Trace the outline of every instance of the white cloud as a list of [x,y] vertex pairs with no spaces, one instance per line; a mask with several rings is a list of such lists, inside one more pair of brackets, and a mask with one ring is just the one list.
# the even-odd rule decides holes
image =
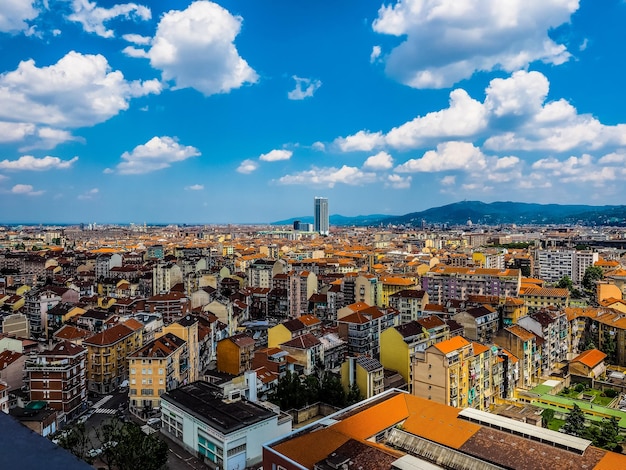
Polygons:
[[440,180],[440,183],[444,186],[452,186],[456,184],[456,176],[452,175],[447,175]]
[[464,89],[457,89],[450,93],[449,108],[439,111],[429,113],[422,117],[418,117],[398,127],[391,129],[385,137],[385,141],[393,148],[416,148],[422,145],[424,141],[443,138],[457,138],[473,136],[487,127],[486,111],[483,105],[470,97]]
[[259,160],[263,161],[272,162],[284,160],[288,160],[292,157],[293,152],[289,150],[280,149],[280,150],[275,149],[265,154],[259,155]]
[[163,80],[175,82],[175,88],[194,88],[207,96],[218,93],[226,93],[247,83],[257,83],[258,75],[239,54],[233,42],[240,31],[242,21],[241,17],[232,15],[224,8],[214,3],[205,1],[196,1],[183,11],[172,10],[163,15],[158,25],[156,34],[152,41],[152,46],[147,54],[153,67],[162,71]]
[[56,169],[70,169],[77,160],[78,162],[78,157],[75,157],[69,160],[62,160],[58,157],[46,156],[42,158],[38,158],[29,155],[25,155],[16,160],[4,160],[0,161],[0,169],[4,170],[23,171],[46,171]]
[[542,74],[538,72],[533,72],[519,71],[512,74],[509,78],[503,79],[497,78],[492,80],[486,90],[487,96],[485,100],[485,106],[491,113],[497,117],[508,116],[512,115],[516,116],[520,116],[537,114],[541,109],[549,90],[549,83],[547,78]]
[[418,88],[438,88],[450,86],[462,79],[470,77],[474,72],[501,69],[510,72],[527,67],[531,62],[539,60],[547,63],[560,64],[568,60],[570,56],[564,45],[555,43],[547,34],[550,30],[569,21],[570,17],[578,8],[579,0],[516,0],[505,2],[498,0],[468,0],[464,1],[438,0],[400,0],[393,5],[382,5],[372,26],[376,32],[406,38],[401,44],[391,51],[386,62],[386,70],[389,75],[407,85]]
[[290,185],[307,184],[332,188],[337,184],[344,184],[354,186],[370,183],[375,181],[376,177],[375,173],[364,172],[357,168],[344,165],[340,168],[329,167],[325,168],[319,168],[315,167],[310,170],[300,172],[290,175],[285,175],[278,180],[278,184]]
[[29,30],[29,26],[27,22],[37,17],[39,12],[35,7],[37,0],[2,0],[0,3],[0,32],[7,33],[15,33]]
[[392,175],[387,175],[386,185],[395,189],[405,189],[410,188],[411,183],[412,179],[412,176],[408,176],[404,177],[394,174],[390,174]]
[[250,159],[245,159],[247,160],[242,161],[236,171],[243,174],[249,174],[257,170],[259,166],[258,162],[254,160]]
[[385,144],[382,132],[371,133],[366,130],[362,130],[353,135],[345,137],[340,137],[334,140],[334,144],[338,146],[340,150],[344,152],[363,151],[370,151]]
[[374,170],[372,171],[381,170],[387,170],[393,168],[393,158],[386,152],[382,151],[374,155],[370,156],[365,162],[362,169]]
[[33,185],[23,184],[16,184],[11,188],[11,193],[15,194],[33,196],[38,196],[43,194],[44,192],[43,190],[35,191]]
[[23,140],[27,136],[35,134],[36,127],[34,124],[28,123],[21,123],[0,121],[0,142],[12,142],[19,141]]
[[589,42],[587,38],[584,38],[582,42],[579,47],[579,51],[585,51],[587,48],[589,44]]
[[85,55],[72,51],[51,66],[38,68],[33,60],[21,61],[17,70],[0,74],[0,102],[4,103],[0,109],[0,119],[50,125],[57,127],[79,127],[90,126],[107,120],[122,111],[127,109],[131,98],[160,93],[162,85],[156,80],[127,82],[120,71],[112,71],[105,57],[101,55]]
[[122,51],[122,53],[130,57],[135,58],[147,58],[149,57],[147,52],[143,49],[138,48],[130,46],[126,46]]
[[180,162],[192,157],[199,156],[200,152],[197,148],[190,146],[184,146],[178,143],[176,139],[168,136],[158,137],[155,136],[145,144],[139,145],[130,152],[124,152],[121,157],[123,161],[117,165],[117,171],[122,174],[142,174],[170,167],[172,163]]
[[315,79],[303,78],[295,76],[291,77],[296,81],[294,90],[288,92],[288,98],[291,100],[302,100],[309,97],[312,97],[317,90],[321,87],[322,83],[320,80]]
[[317,150],[315,151],[320,151],[324,152],[326,149],[326,148],[325,144],[319,141],[317,141],[312,144],[312,149]]
[[427,151],[420,159],[412,159],[395,168],[396,172],[404,173],[423,172],[435,172],[453,170],[459,170],[474,171],[481,168],[485,168],[486,164],[486,160],[480,149],[469,143],[452,141],[437,145],[437,150],[433,150]]
[[147,45],[151,44],[153,38],[144,36],[137,34],[126,34],[122,36],[123,39],[131,43],[138,45]]
[[101,37],[110,38],[115,36],[114,31],[106,28],[105,23],[112,19],[120,17],[127,19],[132,19],[147,20],[151,19],[151,13],[150,9],[144,6],[132,3],[122,4],[118,4],[108,9],[97,6],[95,2],[91,2],[87,0],[72,0],[72,9],[73,13],[68,16],[69,20],[80,23],[83,27],[84,31],[96,34]]
[[97,188],[93,188],[78,196],[79,201],[80,200],[87,200],[91,199],[99,193],[99,189]]
[[381,46],[378,45],[374,45],[372,49],[370,56],[370,62],[373,63],[377,61],[380,57],[382,52]]
[[200,184],[195,184],[193,185],[192,185],[185,187],[185,190],[192,191],[200,191],[204,189],[204,186]]

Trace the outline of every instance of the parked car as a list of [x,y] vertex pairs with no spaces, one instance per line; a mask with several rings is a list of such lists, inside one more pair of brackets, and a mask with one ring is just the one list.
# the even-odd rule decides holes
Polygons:
[[154,417],[156,418],[151,418],[146,421],[146,424],[150,426],[160,426],[161,422],[161,420],[162,419]]

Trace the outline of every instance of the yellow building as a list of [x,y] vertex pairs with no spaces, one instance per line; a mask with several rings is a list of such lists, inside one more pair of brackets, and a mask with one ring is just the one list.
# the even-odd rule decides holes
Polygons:
[[120,323],[97,334],[83,341],[83,345],[88,348],[87,365],[88,390],[103,394],[114,392],[128,376],[128,365],[127,356],[142,346],[142,324],[132,319],[124,323]]
[[523,300],[527,308],[540,309],[540,308],[551,307],[564,308],[569,307],[570,294],[568,288],[538,287],[525,286],[520,289],[520,293],[519,297]]
[[408,278],[388,276],[381,276],[378,283],[380,286],[378,290],[379,296],[377,299],[377,306],[382,307],[387,307],[389,304],[389,297],[395,293],[405,289],[419,289],[419,286],[415,278]]
[[182,339],[187,343],[188,355],[189,359],[188,364],[189,365],[188,378],[189,382],[198,380],[200,375],[200,355],[199,348],[198,325],[198,319],[189,314],[179,320],[163,328],[159,336],[171,333]]
[[366,399],[383,392],[384,390],[384,369],[380,362],[367,356],[360,356],[356,357],[348,357],[341,367],[341,376],[342,386],[347,394],[354,383],[357,385],[361,398]]
[[216,351],[217,357],[217,370],[226,373],[237,376],[251,369],[252,356],[255,344],[254,339],[244,334],[237,334],[222,340],[217,343]]
[[302,315],[301,317],[286,321],[268,329],[268,348],[278,347],[281,344],[285,343],[298,336],[309,333],[320,336],[322,323],[315,315]]
[[409,386],[409,391],[412,384],[412,364],[416,354],[423,352],[432,345],[449,338],[449,326],[436,316],[429,316],[386,329],[380,334],[380,362],[385,368],[397,371],[403,378]]
[[432,346],[421,356],[416,357],[413,367],[413,394],[420,397],[439,403],[461,408],[468,407],[469,376],[467,363],[473,355],[473,349],[472,344],[461,336],[457,336]]
[[163,393],[176,388],[189,382],[189,358],[187,342],[172,333],[168,332],[147,344],[140,349],[129,355],[129,380],[130,412],[142,418],[148,417],[150,413],[160,407],[160,398]]

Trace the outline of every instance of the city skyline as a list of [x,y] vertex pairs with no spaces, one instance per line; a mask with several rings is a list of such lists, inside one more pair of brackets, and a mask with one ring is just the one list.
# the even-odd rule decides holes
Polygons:
[[68,0],[1,2],[0,8],[0,223],[25,222],[60,223],[263,223],[310,214],[310,199],[321,193],[333,201],[332,213],[353,216],[371,214],[404,214],[463,200],[582,204],[619,204],[625,199],[626,101],[618,77],[623,75],[625,3],[620,1],[556,0],[499,6],[499,2],[473,0],[462,5],[440,1],[418,1],[317,3],[208,1],[131,2]]

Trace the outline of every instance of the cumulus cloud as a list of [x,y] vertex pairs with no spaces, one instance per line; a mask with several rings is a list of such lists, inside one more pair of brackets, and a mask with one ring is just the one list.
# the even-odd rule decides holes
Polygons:
[[0,143],[20,141],[22,140],[27,136],[32,135],[36,132],[36,127],[33,123],[8,122],[0,121]]
[[141,20],[147,20],[151,19],[151,12],[149,8],[134,3],[118,4],[108,9],[96,6],[96,2],[91,2],[87,0],[72,0],[72,13],[68,16],[68,20],[80,23],[86,32],[93,33],[105,38],[110,38],[115,36],[114,31],[106,28],[105,23],[115,18],[121,17],[126,19]]
[[381,46],[378,45],[374,45],[372,49],[370,56],[370,62],[373,63],[377,61],[380,57],[382,52]]
[[386,133],[363,130],[349,136],[336,138],[334,144],[342,152],[369,151],[378,148],[391,148],[403,150],[424,148],[445,140],[483,141],[483,149],[495,151],[533,151],[564,152],[576,149],[587,151],[610,147],[626,146],[626,124],[604,125],[591,115],[578,113],[575,107],[562,98],[546,102],[549,90],[549,80],[539,72],[516,71],[506,79],[493,79],[485,90],[485,98],[483,102],[471,98],[464,89],[455,89],[450,93],[449,106],[441,110],[431,112],[394,127]]
[[172,163],[180,162],[192,157],[199,156],[200,152],[197,148],[190,146],[183,146],[174,138],[166,136],[160,137],[155,136],[145,144],[139,145],[130,152],[124,152],[121,157],[123,161],[117,165],[117,171],[122,174],[142,174],[170,167]]
[[386,182],[386,186],[391,187],[395,189],[405,189],[410,188],[411,183],[412,179],[412,176],[403,177],[399,175],[395,174],[390,174],[392,175],[387,175]]
[[442,178],[441,177],[440,183],[444,186],[452,186],[456,184],[456,176],[452,175],[448,175]]
[[486,160],[481,150],[470,143],[464,142],[452,141],[439,144],[436,150],[432,150],[425,152],[421,158],[409,160],[403,164],[395,168],[396,172],[404,173],[425,172],[436,172],[454,170],[474,170],[486,167]]
[[322,151],[322,152],[326,150],[326,147],[324,143],[319,141],[317,141],[312,144],[312,149],[313,149],[317,151]]
[[200,191],[204,189],[204,186],[200,184],[195,184],[193,185],[192,185],[185,187],[185,190],[192,191]]
[[20,195],[37,196],[41,195],[45,192],[43,190],[35,191],[33,185],[23,184],[16,184],[11,188],[11,193]]
[[473,99],[462,89],[456,89],[450,93],[449,108],[439,111],[429,113],[422,117],[418,117],[398,127],[391,129],[385,137],[386,143],[395,148],[414,148],[418,147],[428,140],[443,138],[459,138],[473,136],[487,127],[487,114],[484,106],[479,102]]
[[393,168],[393,158],[386,152],[382,151],[378,153],[369,157],[365,162],[363,166],[364,169],[373,170],[387,170]]
[[36,7],[37,0],[3,0],[0,3],[0,33],[16,33],[29,30],[29,26],[28,21],[32,20],[37,17],[39,13]]
[[570,56],[564,45],[557,43],[547,35],[550,30],[569,21],[570,17],[579,7],[579,0],[538,0],[503,2],[496,0],[471,0],[460,2],[444,0],[400,0],[392,5],[382,5],[372,26],[375,32],[406,38],[403,42],[391,51],[386,61],[386,74],[414,88],[440,88],[450,86],[462,79],[471,77],[474,72],[501,69],[510,72],[526,68],[531,62],[540,61],[558,65],[568,60]]
[[304,184],[329,187],[327,188],[332,188],[337,184],[343,184],[355,186],[373,182],[376,180],[376,173],[364,172],[357,168],[345,165],[340,168],[331,167],[321,168],[314,167],[310,170],[304,171],[281,177],[278,181],[279,184],[288,185],[295,185]]
[[362,130],[353,135],[345,137],[339,137],[335,139],[334,144],[339,147],[340,150],[344,152],[361,151],[370,151],[385,144],[385,140],[382,132],[372,133],[366,130]]
[[193,88],[207,96],[219,93],[226,93],[247,83],[257,83],[258,75],[239,54],[234,44],[234,40],[239,33],[242,21],[241,17],[232,15],[224,8],[214,3],[206,1],[196,1],[183,11],[172,10],[164,14],[159,22],[155,36],[152,41],[152,46],[146,54],[152,66],[161,71],[163,80],[174,83],[176,89]]
[[300,77],[294,75],[292,78],[295,80],[295,89],[288,92],[288,98],[291,100],[302,100],[306,98],[312,97],[317,90],[321,87],[322,83],[320,80]]
[[46,171],[56,169],[70,169],[77,160],[78,162],[78,157],[75,157],[69,160],[61,160],[60,158],[51,156],[46,156],[42,158],[38,158],[29,155],[25,155],[15,160],[6,160],[0,161],[0,169],[4,170],[23,171]]
[[0,109],[0,120],[6,120],[49,125],[56,127],[79,127],[90,126],[107,120],[128,108],[130,99],[147,95],[160,93],[162,85],[156,80],[142,81],[126,81],[121,71],[112,71],[105,57],[101,55],[85,55],[71,51],[55,64],[39,68],[33,60],[21,61],[16,70],[0,74],[0,101],[3,105]]
[[250,159],[245,159],[247,160],[242,161],[236,171],[243,174],[249,174],[257,170],[259,166],[258,162],[254,160]]
[[289,160],[293,154],[293,152],[289,150],[280,149],[280,150],[275,149],[265,154],[259,155],[259,160],[263,161],[272,162],[284,160]]

